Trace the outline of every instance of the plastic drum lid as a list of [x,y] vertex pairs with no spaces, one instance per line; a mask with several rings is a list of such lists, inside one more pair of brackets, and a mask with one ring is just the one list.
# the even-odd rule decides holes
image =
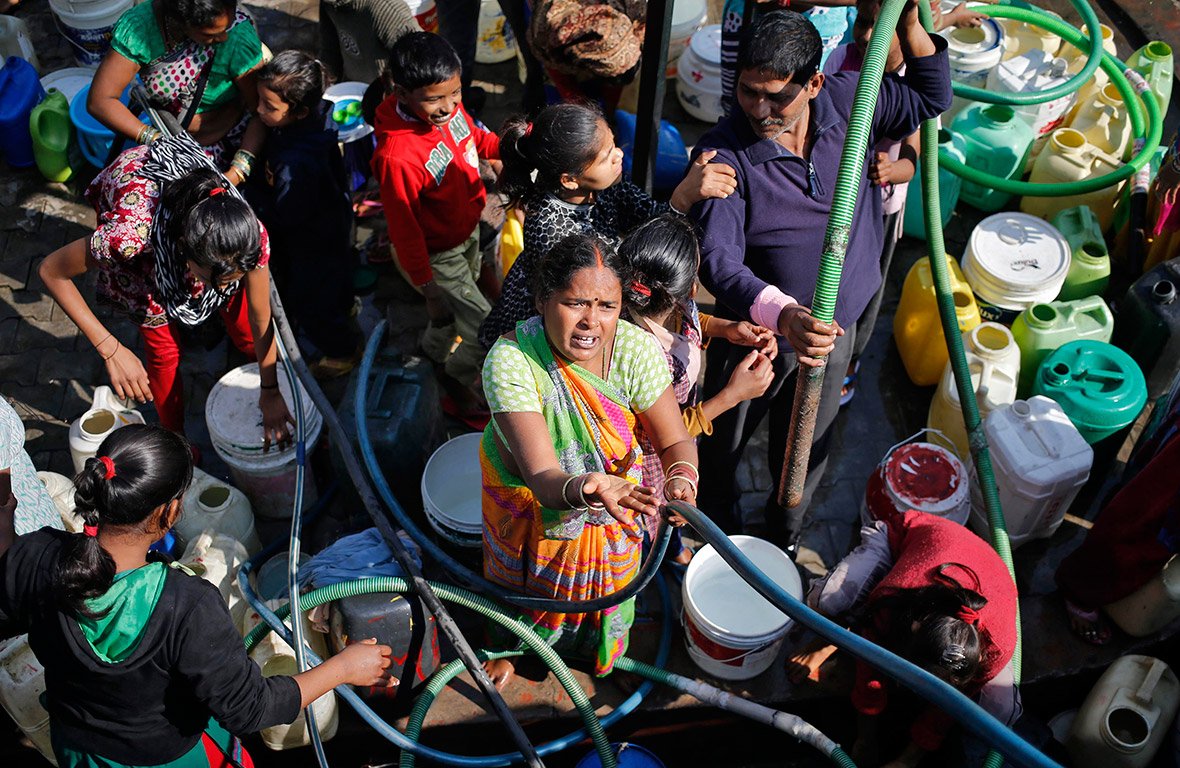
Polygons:
[[932,514],[944,514],[958,508],[968,496],[967,472],[962,462],[951,452],[940,446],[928,443],[909,443],[898,448],[888,457],[884,474],[888,491],[893,500],[906,508],[919,508]]
[[[296,450],[293,445],[278,451],[273,447],[266,453],[263,449],[262,418],[258,403],[260,376],[257,363],[250,363],[226,373],[211,390],[205,405],[205,419],[214,448],[223,459],[244,469],[278,468],[292,460]],[[310,446],[317,440],[322,423],[322,419],[307,393],[300,387],[305,422],[306,445]],[[277,366],[279,390],[294,416],[293,399],[283,367],[280,362]]]
[[[334,104],[351,99],[361,103],[369,84],[357,81],[345,81],[331,86],[324,93],[323,97]],[[349,143],[369,135],[374,132],[374,128],[362,119],[358,124],[346,130],[339,131],[338,136],[340,142]]]
[[689,46],[694,55],[698,57],[704,68],[720,72],[721,62],[721,25],[709,25],[699,30],[692,36]]
[[435,517],[460,533],[482,535],[482,476],[479,459],[479,447],[483,433],[469,433],[450,440],[437,449],[427,462],[421,481],[422,496],[429,517]]
[[981,221],[971,233],[962,271],[977,294],[988,300],[998,299],[1002,305],[1005,298],[1021,303],[1050,300],[1060,291],[1070,266],[1070,246],[1058,230],[1044,220],[1025,213],[1005,212],[990,216]]
[[1003,28],[996,20],[988,18],[978,28],[964,27],[952,27],[938,33],[948,40],[948,50],[952,60],[959,56],[976,56],[987,53],[994,49],[1002,46],[1004,37]]
[[72,103],[75,96],[92,81],[95,71],[85,67],[69,67],[52,72],[41,78],[41,84],[44,90],[48,92],[51,88],[55,88],[65,96],[68,102]]

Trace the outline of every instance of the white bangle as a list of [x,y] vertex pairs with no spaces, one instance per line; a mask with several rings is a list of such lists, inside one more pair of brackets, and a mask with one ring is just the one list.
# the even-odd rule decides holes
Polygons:
[[564,483],[562,488],[561,497],[562,502],[567,505],[569,509],[573,509],[577,508],[576,505],[570,502],[567,495],[568,487],[571,482],[579,477],[578,475],[570,475]]
[[700,474],[698,468],[689,461],[681,460],[672,463],[665,471],[665,475],[669,477],[673,476],[673,470],[679,466],[684,466],[689,468],[693,471],[694,479],[699,479]]
[[673,475],[675,476],[668,477],[665,482],[665,497],[667,497],[667,487],[670,482],[674,480],[681,480],[687,483],[691,489],[694,497],[698,495],[698,488],[697,483],[690,478],[684,475]]

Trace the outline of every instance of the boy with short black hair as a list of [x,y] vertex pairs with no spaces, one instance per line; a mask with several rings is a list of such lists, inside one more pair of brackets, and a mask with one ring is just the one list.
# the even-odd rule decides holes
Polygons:
[[[392,49],[388,72],[395,92],[378,107],[376,121],[376,148],[372,162],[388,224],[389,235],[400,269],[424,297],[430,322],[422,340],[422,350],[464,389],[466,411],[480,400],[474,386],[479,375],[484,353],[477,341],[477,329],[491,307],[476,285],[480,267],[478,223],[486,202],[486,192],[479,171],[479,159],[499,160],[499,138],[469,116],[461,104],[461,63],[454,49],[440,36],[423,32],[404,35]],[[463,341],[452,351],[456,335]]]

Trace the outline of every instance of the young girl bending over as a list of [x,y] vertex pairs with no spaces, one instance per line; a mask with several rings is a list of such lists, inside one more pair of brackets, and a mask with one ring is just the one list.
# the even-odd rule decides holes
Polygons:
[[[762,395],[773,380],[772,360],[778,349],[773,331],[748,322],[728,320],[700,313],[695,298],[700,257],[697,236],[693,224],[683,217],[665,214],[641,225],[625,238],[618,254],[633,276],[623,292],[626,317],[658,340],[672,375],[672,387],[691,438],[712,433],[712,419],[745,401]],[[701,372],[701,352],[708,339],[717,337],[752,349],[743,364],[735,370],[726,386],[715,396],[701,402],[698,380]],[[643,485],[654,488],[658,498],[662,491],[663,476],[655,465],[644,465]],[[680,542],[676,530],[669,552],[678,562],[686,563],[692,555]],[[658,521],[653,515],[647,521],[653,535]],[[650,446],[643,444],[644,454],[650,454]]]
[[623,151],[616,146],[612,130],[597,110],[587,105],[567,103],[545,107],[531,122],[519,117],[506,122],[500,141],[503,170],[499,181],[512,206],[524,209],[524,249],[507,274],[499,300],[479,329],[479,342],[488,349],[498,337],[515,329],[517,323],[538,313],[529,286],[536,265],[555,244],[570,234],[593,234],[615,249],[626,232],[659,214],[674,211],[685,213],[698,201],[713,197],[726,197],[736,189],[735,171],[727,165],[708,162],[715,152],[702,153],[666,204],[655,200],[622,176]]
[[[216,587],[149,558],[148,548],[176,523],[192,472],[188,443],[180,435],[157,426],[132,425],[111,433],[75,479],[77,511],[85,522],[84,534],[71,534],[47,528],[19,537],[0,557],[0,638],[28,632],[30,646],[45,666],[47,706],[50,715],[54,751],[60,768],[117,768],[146,765],[191,768],[230,765],[240,748],[234,736],[293,721],[304,707],[337,685],[387,685],[390,648],[368,641],[350,646],[318,667],[298,675],[265,678],[250,658]],[[10,508],[0,507],[0,546],[11,540],[13,522]],[[247,755],[235,764],[251,766]]]

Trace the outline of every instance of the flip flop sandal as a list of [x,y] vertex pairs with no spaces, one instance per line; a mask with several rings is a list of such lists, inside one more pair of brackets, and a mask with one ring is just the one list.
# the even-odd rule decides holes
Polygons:
[[841,391],[840,404],[841,407],[846,406],[853,398],[855,394],[860,365],[859,359],[854,365],[851,373],[844,377]]
[[1066,611],[1070,618],[1088,624],[1086,628],[1081,630],[1075,629],[1071,620],[1071,630],[1082,640],[1092,645],[1099,646],[1107,645],[1111,640],[1111,634],[1110,629],[1102,618],[1099,610],[1085,610],[1068,600],[1064,600]]

